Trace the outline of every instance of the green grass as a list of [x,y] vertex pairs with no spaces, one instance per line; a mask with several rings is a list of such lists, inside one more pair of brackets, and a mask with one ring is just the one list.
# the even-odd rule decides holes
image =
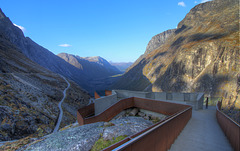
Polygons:
[[128,136],[123,135],[125,136],[121,136],[111,139],[113,140],[105,140],[101,137],[98,141],[97,140],[91,150],[92,151],[99,151],[109,146],[111,146],[111,145],[116,143],[122,140]]

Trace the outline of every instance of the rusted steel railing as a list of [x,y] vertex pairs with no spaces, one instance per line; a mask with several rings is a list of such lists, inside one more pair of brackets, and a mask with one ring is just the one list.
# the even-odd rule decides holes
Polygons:
[[170,116],[167,119],[163,120],[140,132],[128,137],[121,141],[105,149],[105,151],[116,150],[151,150],[164,151],[170,148],[174,141],[180,133],[190,119],[192,115],[192,107],[188,105],[172,103],[148,99],[138,98],[133,97],[121,100],[107,109],[103,112],[97,115],[90,117],[86,117],[94,112],[94,106],[88,106],[78,110],[77,117],[78,121],[80,125],[102,121],[109,121],[115,116],[123,110],[132,107],[136,107],[156,112],[168,115]]
[[148,99],[139,98],[131,97],[132,98],[128,98],[121,100],[110,107],[103,112],[97,115],[90,117],[86,117],[89,115],[93,113],[94,113],[94,108],[89,106],[83,108],[78,110],[77,117],[78,122],[80,125],[98,122],[101,121],[109,121],[118,114],[122,111],[128,108],[135,107],[163,114],[168,115],[172,115],[189,107],[188,105],[179,104],[166,102]]
[[112,91],[108,90],[105,90],[105,96],[107,96],[112,95]]
[[174,142],[177,137],[188,122],[190,120],[192,113],[192,107],[190,107],[186,109],[172,116],[171,116],[165,120],[158,123],[144,130],[121,141],[116,144],[105,149],[103,150],[106,151],[114,150],[116,151],[120,150],[135,151],[135,150],[142,151],[148,150],[155,151],[165,151],[169,149]]
[[230,142],[235,151],[240,151],[240,125],[233,120],[221,111],[221,104],[223,104],[219,101],[216,106],[217,110],[216,113],[216,117],[219,124],[225,134]]
[[[87,111],[87,107],[79,109],[78,111],[77,118],[78,122],[80,125],[93,123],[101,121],[109,121],[123,110],[129,108],[134,107],[133,98],[128,98],[120,101],[115,104],[107,109],[103,112],[97,115],[90,117],[86,117],[87,114],[82,115],[81,113],[84,112],[84,114],[86,109]],[[94,113],[94,111],[91,111],[91,113]],[[90,115],[90,112],[89,113]]]
[[79,125],[84,125],[84,120],[86,117],[93,116],[95,112],[94,104],[93,103],[89,105],[82,108],[77,111],[77,118]]
[[96,99],[100,98],[100,96],[95,90],[94,95],[95,100]]

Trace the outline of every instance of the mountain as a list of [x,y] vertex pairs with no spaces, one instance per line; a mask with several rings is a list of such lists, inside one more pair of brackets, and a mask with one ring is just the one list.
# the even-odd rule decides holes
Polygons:
[[[63,96],[63,91],[67,86],[66,81],[59,75],[37,64],[25,56],[18,47],[9,40],[9,36],[6,36],[0,31],[0,141],[12,140],[22,138],[33,134],[36,135],[43,135],[51,133],[53,130],[58,117],[59,111],[58,104],[61,100]],[[72,123],[76,121],[76,110],[88,104],[90,98],[89,94],[72,81],[68,80],[71,85],[66,94],[66,98],[63,103],[62,106],[64,112],[61,127]],[[0,15],[0,22],[2,22],[2,15]]]
[[[191,9],[191,10],[179,24],[176,30],[168,36],[164,43],[152,50],[147,49],[145,54],[140,57],[127,71],[118,82],[115,83],[112,88],[119,89],[124,89],[159,92],[161,91],[190,92],[204,92],[208,96],[214,96],[223,97],[223,104],[228,107],[233,107],[240,108],[239,91],[240,93],[240,75],[239,58],[240,54],[239,47],[239,0],[215,0],[200,4]],[[157,43],[155,40],[153,43]]]
[[82,71],[68,63],[48,50],[39,45],[33,41],[28,37],[25,37],[23,33],[18,27],[14,26],[10,19],[5,16],[5,15],[0,8],[0,33],[1,33],[11,42],[17,47],[19,52],[21,52],[27,57],[33,61],[46,68],[54,72],[62,75],[72,80],[81,86],[81,87],[89,92],[92,92],[91,87],[90,88],[88,84],[89,78],[87,74]]
[[163,44],[165,43],[165,42],[168,38],[170,36],[174,33],[176,29],[171,29],[166,31],[165,31],[152,37],[152,38],[149,42],[148,44],[145,52],[144,55],[146,55],[150,53],[154,50],[159,47]]
[[127,69],[128,68],[134,63],[132,62],[110,62],[112,61],[108,62],[113,66],[114,66],[120,70],[121,72],[125,72]]
[[87,83],[89,88],[91,88],[89,91],[92,96],[93,94],[93,92],[96,91],[101,95],[105,95],[105,90],[109,88],[114,82],[120,78],[120,76],[114,76],[122,73],[117,68],[113,66],[106,60],[98,56],[94,57],[81,57],[65,53],[62,53],[58,54],[58,56],[67,62],[83,72],[88,76]]
[[107,77],[122,73],[117,69],[117,68],[113,66],[106,60],[105,59],[98,56],[92,57],[81,57],[65,53],[62,53],[58,54],[58,56],[63,59],[67,62],[71,64],[80,70],[81,70],[87,74],[89,78],[94,79],[106,77]]

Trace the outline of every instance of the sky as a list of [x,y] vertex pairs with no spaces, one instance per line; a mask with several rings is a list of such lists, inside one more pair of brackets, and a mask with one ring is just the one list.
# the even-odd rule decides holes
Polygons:
[[80,56],[81,57],[96,56],[100,56],[109,61],[118,62],[133,62],[141,55],[145,52],[148,43],[154,35],[158,34],[166,30],[176,28],[178,24],[193,7],[200,3],[208,1],[208,0],[137,0],[0,0],[0,7],[7,17],[17,26],[23,30],[25,36],[30,38],[37,43],[55,54],[63,53],[62,52]]

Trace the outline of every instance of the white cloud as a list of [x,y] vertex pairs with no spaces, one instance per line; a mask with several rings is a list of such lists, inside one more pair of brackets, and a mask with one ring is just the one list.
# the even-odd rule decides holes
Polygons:
[[186,7],[185,3],[182,1],[183,2],[178,2],[178,5],[184,7]]
[[27,30],[22,26],[15,24],[13,25],[17,27],[20,29],[24,32]]
[[69,44],[61,44],[58,46],[63,47],[71,47],[71,45]]
[[193,3],[197,4],[199,2],[196,1]]
[[201,0],[201,3],[204,3],[210,1],[212,0]]

